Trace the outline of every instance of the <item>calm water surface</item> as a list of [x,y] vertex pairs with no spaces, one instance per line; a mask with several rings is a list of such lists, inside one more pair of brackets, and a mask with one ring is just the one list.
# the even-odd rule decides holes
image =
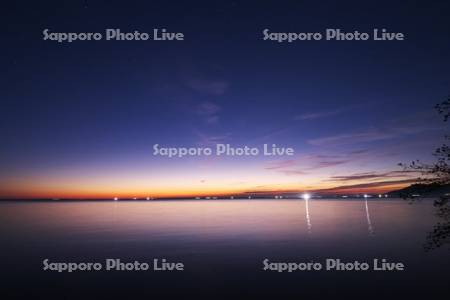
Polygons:
[[[72,202],[0,202],[0,240],[2,247],[1,255],[3,264],[2,281],[10,284],[9,292],[16,294],[32,291],[36,293],[52,293],[68,298],[84,297],[87,290],[96,297],[126,295],[131,293],[153,295],[164,293],[237,296],[278,295],[290,296],[362,292],[370,292],[379,296],[436,294],[448,289],[450,258],[448,248],[425,252],[423,248],[427,232],[431,230],[436,221],[431,200],[424,200],[411,205],[402,200],[287,200],[144,201]],[[119,258],[124,261],[151,262],[153,258],[184,262],[186,271],[177,273],[133,272],[84,272],[61,274],[41,271],[44,258],[54,261],[102,261],[106,258]],[[403,272],[311,272],[279,273],[262,271],[262,262],[266,257],[272,261],[323,262],[327,258],[339,258],[344,261],[371,261],[376,257],[404,263],[408,269]]]

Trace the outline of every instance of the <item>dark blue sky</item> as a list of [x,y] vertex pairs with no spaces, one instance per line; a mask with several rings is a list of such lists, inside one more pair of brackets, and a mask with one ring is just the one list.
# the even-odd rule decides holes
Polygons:
[[[341,182],[330,182],[332,176],[362,174],[383,175],[396,169],[396,163],[417,158],[427,159],[443,135],[442,125],[432,108],[450,94],[450,5],[445,2],[350,2],[320,1],[252,2],[232,1],[214,2],[152,1],[148,3],[109,1],[73,1],[69,4],[45,2],[10,3],[3,11],[6,28],[3,46],[2,99],[0,164],[1,192],[3,196],[24,195],[95,194],[164,194],[172,186],[179,194],[202,190],[210,192],[229,191],[303,189],[339,186]],[[170,160],[152,157],[151,148],[154,143],[172,146],[210,145],[222,141],[236,145],[273,143],[296,148],[295,158],[277,161],[262,158],[214,161],[194,160]],[[44,28],[57,32],[104,32],[105,28],[119,28],[123,31],[151,32],[155,27],[185,33],[185,41],[173,42],[141,41],[99,41],[63,43],[42,40]],[[262,40],[265,27],[274,32],[323,32],[327,27],[370,32],[376,27],[406,34],[406,41],[308,41],[289,43]],[[174,180],[185,181],[185,185],[172,185]],[[386,180],[386,176],[378,176],[375,181]]]

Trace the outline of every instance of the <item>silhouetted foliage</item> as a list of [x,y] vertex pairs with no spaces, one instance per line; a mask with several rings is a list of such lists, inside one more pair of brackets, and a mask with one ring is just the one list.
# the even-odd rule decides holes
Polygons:
[[447,121],[450,116],[450,96],[449,98],[441,103],[437,104],[435,107],[442,116],[443,114],[444,120],[444,122],[448,122]]
[[[412,193],[425,194],[430,191],[438,189],[443,186],[450,184],[450,146],[444,144],[435,150],[433,154],[437,160],[432,164],[425,164],[417,160],[408,165],[399,164],[406,169],[417,171],[423,175],[418,180],[419,184],[413,185],[403,197],[405,198],[412,199]],[[424,246],[426,250],[435,249],[450,244],[450,195],[444,194],[434,201],[434,205],[437,209],[436,214],[440,220],[434,227],[432,231],[428,233],[426,243]],[[439,114],[443,116],[443,121],[447,122],[450,117],[450,97],[447,100],[435,106]],[[450,141],[450,136],[446,134],[445,139]]]
[[425,249],[428,250],[434,249],[450,243],[450,211],[449,196],[444,196],[439,199],[435,201],[434,205],[437,207],[437,215],[441,221],[436,224],[431,232],[428,233],[427,238],[427,242],[425,245]]

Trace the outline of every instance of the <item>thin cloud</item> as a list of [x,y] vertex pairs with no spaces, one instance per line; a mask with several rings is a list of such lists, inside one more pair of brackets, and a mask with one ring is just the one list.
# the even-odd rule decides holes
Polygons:
[[311,169],[326,168],[330,167],[344,164],[350,162],[350,160],[338,160],[336,161],[322,161],[320,162],[316,165],[310,168]]
[[352,155],[363,154],[369,152],[369,149],[362,149],[358,150],[355,150],[350,152],[349,154]]
[[338,109],[323,111],[308,112],[304,113],[294,116],[294,120],[301,120],[299,121],[312,120],[319,119],[333,116],[342,114],[343,113],[353,110],[372,105],[374,103],[368,102],[364,102],[366,103],[360,104],[351,105],[344,107],[338,108]]
[[348,109],[339,109],[337,110],[327,111],[315,112],[311,112],[298,115],[294,116],[294,120],[298,120],[302,121],[307,120],[311,120],[328,117],[340,114],[346,111]]
[[306,175],[309,173],[299,170],[283,170],[285,171],[280,171],[284,174],[288,176]]
[[[315,155],[306,155],[296,159],[273,161],[269,162],[264,168],[267,170],[274,170],[289,176],[310,174],[309,171],[313,171],[319,169],[327,168],[341,165],[346,164],[354,160],[353,155],[333,155],[317,154]],[[301,169],[298,168],[299,165],[302,165]]]
[[214,124],[218,123],[220,118],[218,114],[223,109],[219,105],[213,102],[209,101],[205,101],[205,102],[200,103],[194,110],[196,114],[201,116],[207,124]]
[[218,135],[207,134],[195,129],[194,128],[193,133],[196,137],[197,137],[198,141],[196,145],[204,147],[209,147],[214,146],[219,143],[225,143],[230,139],[231,135],[231,133],[220,134]]
[[281,161],[270,162],[268,167],[267,165],[265,168],[265,169],[270,170],[282,169],[286,168],[291,167],[297,164],[299,162],[296,160],[283,160]]
[[415,173],[417,172],[409,171],[390,171],[392,172],[380,173],[369,172],[367,173],[358,173],[350,175],[338,176],[331,176],[329,180],[326,181],[346,181],[367,180],[372,180],[389,178],[410,177],[412,176],[411,173]]
[[186,85],[193,90],[197,92],[218,96],[218,95],[222,95],[228,90],[229,86],[229,82],[228,82],[224,80],[214,80],[195,78],[191,78],[186,81]]
[[332,193],[347,192],[358,192],[358,190],[365,189],[375,188],[384,189],[388,189],[389,187],[407,184],[417,183],[417,179],[403,179],[401,180],[396,180],[376,182],[356,184],[350,185],[344,185],[326,189],[317,190],[316,192]]
[[421,133],[426,131],[439,129],[435,127],[420,126],[412,127],[394,127],[386,128],[382,129],[374,128],[364,131],[349,133],[340,134],[336,135],[313,139],[308,140],[307,142],[312,145],[316,146],[335,145],[340,145],[371,142],[392,139],[404,136],[416,134]]

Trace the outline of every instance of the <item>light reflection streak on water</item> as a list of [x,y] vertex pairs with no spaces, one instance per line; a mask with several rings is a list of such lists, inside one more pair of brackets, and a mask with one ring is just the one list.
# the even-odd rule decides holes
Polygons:
[[307,225],[308,233],[311,233],[312,231],[312,226],[310,218],[309,209],[309,199],[307,198],[305,198],[305,202],[306,216]]
[[365,208],[366,216],[368,227],[368,231],[370,235],[374,235],[374,232],[373,227],[371,222],[369,210],[368,203],[367,199],[365,199]]

